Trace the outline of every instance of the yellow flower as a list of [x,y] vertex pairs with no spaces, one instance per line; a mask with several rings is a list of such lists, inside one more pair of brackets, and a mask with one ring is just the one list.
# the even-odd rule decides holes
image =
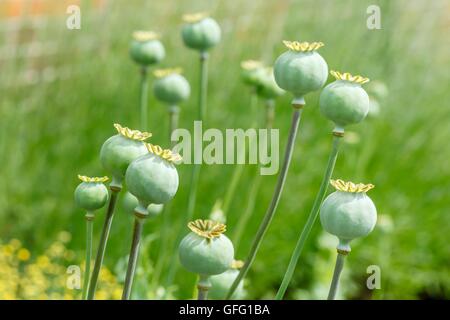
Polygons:
[[65,231],[61,231],[58,235],[58,240],[64,243],[68,243],[71,239],[71,234],[69,232]]
[[106,291],[102,290],[98,290],[96,294],[96,298],[99,300],[106,300],[108,297],[108,295]]
[[18,249],[22,246],[22,244],[20,240],[16,239],[12,239],[11,241],[10,239],[9,245],[13,248],[17,250]]
[[6,257],[10,257],[14,251],[14,248],[10,245],[4,245],[2,249],[2,254]]
[[112,297],[113,299],[117,300],[121,299],[122,293],[122,288],[116,288],[113,292]]
[[20,261],[26,261],[30,258],[31,254],[30,253],[27,249],[23,248],[22,248],[18,251],[17,256]]
[[39,267],[44,269],[49,266],[50,262],[49,258],[46,256],[42,255],[37,258],[37,264]]

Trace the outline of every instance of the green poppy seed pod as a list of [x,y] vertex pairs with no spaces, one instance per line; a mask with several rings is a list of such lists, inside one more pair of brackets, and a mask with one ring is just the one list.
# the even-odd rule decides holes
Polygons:
[[145,144],[147,153],[133,161],[129,166],[126,172],[126,182],[129,192],[135,196],[139,202],[138,206],[134,211],[146,216],[150,213],[146,210],[149,204],[163,204],[171,200],[175,195],[177,191],[179,183],[178,173],[173,163],[181,161],[181,157],[177,154],[172,153],[170,150],[164,150],[158,146],[150,144]]
[[353,76],[348,73],[342,73],[334,71],[330,72],[337,80],[326,86],[320,95],[319,103],[321,112],[329,119],[334,122],[336,126],[342,130],[346,125],[353,124],[360,122],[366,117],[369,111],[369,98],[366,92],[361,86],[362,84],[366,83],[370,80],[361,76]]
[[220,274],[229,269],[232,263],[234,255],[234,249],[230,239],[223,234],[227,227],[223,224],[209,220],[203,220],[199,219],[189,223],[188,226],[192,232],[191,232],[183,238],[179,246],[179,258],[182,265],[188,270],[201,275],[208,276]]
[[[239,270],[243,265],[243,261],[233,261],[230,269],[221,274],[215,275],[210,277],[211,287],[209,290],[208,295],[210,299],[218,299],[216,300],[224,299],[234,281],[239,274]],[[243,299],[245,294],[244,285],[244,281],[241,281],[238,286],[236,290],[233,294],[232,299]]]
[[106,170],[112,174],[113,178],[111,183],[111,187],[116,187],[120,188],[127,169],[131,162],[140,156],[148,153],[147,149],[144,143],[145,140],[151,137],[151,133],[145,132],[141,132],[137,130],[132,130],[126,127],[123,127],[118,124],[114,124],[114,126],[118,132],[118,134],[113,136],[106,140],[102,146],[100,153],[100,159],[103,166]]
[[164,205],[162,204],[156,204],[152,203],[147,207],[147,211],[150,216],[154,216],[159,215],[162,211],[164,207]]
[[369,109],[368,116],[372,117],[376,117],[379,115],[380,111],[380,105],[377,99],[374,98],[369,96]]
[[177,68],[175,69],[164,69],[156,70],[154,73],[157,79],[155,80],[153,88],[154,94],[157,99],[170,105],[177,105],[181,102],[186,100],[189,98],[191,89],[189,84],[187,80],[181,75],[181,69]]
[[290,49],[277,58],[274,67],[274,72],[275,80],[279,87],[292,93],[295,97],[293,103],[300,105],[304,105],[304,94],[318,90],[325,84],[328,74],[328,67],[326,62],[317,51],[324,44],[320,42],[307,43],[309,42],[296,42],[284,41],[284,44]]
[[185,45],[190,48],[198,50],[203,52],[213,47],[219,43],[221,38],[221,31],[220,27],[216,21],[208,16],[206,13],[199,13],[195,14],[183,15],[183,20],[186,24],[182,27],[182,38]]
[[265,69],[263,63],[259,61],[253,60],[248,60],[241,62],[241,67],[242,71],[241,75],[244,82],[245,83],[249,85],[254,87],[258,86],[262,82],[265,75]]
[[123,210],[127,213],[132,214],[134,214],[134,210],[138,205],[138,199],[133,195],[129,192],[127,191],[124,195],[122,201]]
[[286,92],[278,86],[275,80],[273,72],[273,68],[265,68],[262,76],[256,90],[258,95],[266,99],[274,99],[279,96],[283,95]]
[[[123,198],[123,205],[124,211],[130,214],[134,214],[135,208],[138,206],[139,202],[137,198],[129,192],[126,192]],[[150,216],[155,216],[161,213],[163,208],[163,204],[150,204],[147,208],[147,210]]]
[[141,31],[137,31],[133,33],[133,39],[130,46],[130,55],[133,60],[137,63],[143,66],[148,66],[160,62],[165,56],[165,50],[163,45],[159,40],[159,35],[153,32]]
[[92,212],[101,208],[105,205],[108,200],[109,195],[106,187],[103,183],[107,181],[109,177],[90,177],[79,175],[78,174],[78,178],[82,181],[77,187],[74,194],[75,200],[76,205],[81,208],[89,212]]
[[367,91],[370,95],[375,97],[376,99],[381,100],[385,99],[388,96],[389,92],[388,88],[384,82],[380,81],[371,81],[369,85],[367,87]]
[[338,251],[344,253],[350,252],[350,247],[349,243],[353,239],[366,236],[372,231],[375,226],[377,218],[377,213],[376,208],[371,199],[367,196],[366,192],[374,187],[373,185],[355,184],[351,182],[345,182],[341,180],[331,180],[330,183],[338,190],[329,195],[324,201],[321,207],[320,214],[320,220],[323,227],[326,231],[336,236],[339,240]]

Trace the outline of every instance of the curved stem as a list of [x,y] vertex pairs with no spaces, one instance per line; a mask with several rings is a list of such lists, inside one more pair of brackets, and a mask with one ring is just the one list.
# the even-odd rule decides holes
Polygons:
[[339,279],[344,266],[344,263],[346,255],[343,254],[338,252],[335,267],[331,284],[329,291],[328,298],[326,299],[331,300],[335,300],[335,297],[338,289]]
[[[207,89],[207,68],[208,52],[200,52],[200,72],[199,101],[198,116],[200,121],[204,121],[206,115]],[[188,201],[187,214],[185,221],[191,221],[195,208],[196,198],[201,165],[199,164],[195,164],[192,172],[190,189]]]
[[85,266],[84,279],[82,296],[82,300],[86,300],[89,283],[90,273],[91,259],[92,253],[92,249],[93,227],[93,222],[94,216],[92,213],[88,212],[85,217],[86,219],[86,253]]
[[248,256],[245,263],[227,294],[226,299],[230,299],[233,294],[244,277],[245,277],[255,258],[263,238],[267,230],[274,215],[279,202],[286,179],[294,147],[295,140],[297,135],[298,127],[301,117],[302,107],[300,104],[293,113],[288,141],[285,152],[284,161],[279,175],[274,193],[269,207],[261,223],[254,239]]
[[144,219],[136,216],[134,225],[133,234],[133,238],[131,246],[128,264],[124,286],[122,296],[122,300],[130,300],[132,286],[138,259],[142,231],[143,227]]
[[199,280],[197,284],[198,294],[198,300],[207,300],[208,292],[211,287],[211,283],[209,279],[209,276],[204,275],[200,275]]
[[172,134],[174,130],[176,130],[178,127],[179,111],[179,107],[177,106],[170,106],[169,109],[169,144],[171,147],[172,148],[174,146],[175,142],[172,142],[171,137]]
[[275,103],[273,99],[270,99],[266,100],[266,128],[268,129],[272,129],[275,116]]
[[147,130],[148,122],[148,86],[147,71],[147,67],[142,67],[141,70],[141,74],[140,95],[140,120],[141,130]]
[[[233,236],[233,242],[235,246],[235,250],[237,251],[237,247],[239,243],[241,237],[251,217],[255,207],[256,199],[259,189],[261,181],[261,176],[259,172],[256,172],[252,182],[250,192],[248,196],[247,206],[236,227]],[[266,129],[272,129],[273,123],[275,116],[275,105],[273,100],[266,100]]]
[[206,52],[201,52],[200,55],[200,76],[199,83],[199,113],[198,117],[200,121],[202,121],[206,119],[207,113],[206,115],[207,109],[207,96],[208,74],[208,53]]
[[341,136],[339,135],[333,135],[333,145],[329,157],[325,173],[322,180],[320,188],[306,222],[300,235],[283,279],[275,299],[280,300],[283,298],[294,273],[297,263],[305,243],[313,226],[319,212],[320,206],[323,200],[329,184],[329,181],[332,175],[337,158]]
[[96,259],[94,264],[93,271],[91,276],[87,298],[89,300],[93,300],[97,285],[98,278],[101,267],[102,266],[106,247],[113,219],[115,206],[118,194],[120,189],[113,188],[111,194],[107,211],[103,228],[97,252]]
[[[203,122],[206,117],[207,101],[207,91],[208,77],[207,68],[208,52],[200,52],[200,66],[199,89],[199,95],[198,116],[199,120]],[[195,164],[194,162],[191,177],[188,199],[187,211],[181,227],[184,227],[193,217],[195,208],[198,185],[200,174],[201,164]],[[170,261],[166,284],[166,288],[171,285],[176,274],[178,264],[175,263],[176,255],[173,255]],[[181,241],[182,232],[178,232],[175,244],[176,245]]]
[[163,210],[161,214],[163,218],[162,226],[160,236],[160,246],[158,252],[158,259],[157,259],[153,274],[151,288],[156,291],[160,283],[160,279],[166,260],[167,260],[168,250],[167,250],[169,242],[169,234],[171,219],[171,202],[167,202],[164,206]]

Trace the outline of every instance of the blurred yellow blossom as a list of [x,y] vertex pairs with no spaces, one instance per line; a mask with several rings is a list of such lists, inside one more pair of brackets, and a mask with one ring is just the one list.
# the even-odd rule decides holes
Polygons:
[[[81,265],[80,271],[82,277],[84,270],[84,263],[81,261],[75,261],[76,256],[74,252],[66,248],[65,244],[69,242],[71,238],[70,233],[63,231],[57,235],[57,240],[53,243],[41,254],[34,256],[28,249],[23,247],[21,241],[17,239],[13,239],[6,243],[0,242],[0,300],[29,299],[45,300],[49,299],[62,300],[81,299],[81,289],[72,289],[67,287],[67,281],[68,277],[67,268],[74,265]],[[116,277],[107,268],[103,267],[100,274],[96,299],[120,299],[122,292],[122,285],[118,283]]]
[[30,257],[30,253],[27,249],[23,248],[21,248],[17,253],[17,258],[21,261],[27,261]]

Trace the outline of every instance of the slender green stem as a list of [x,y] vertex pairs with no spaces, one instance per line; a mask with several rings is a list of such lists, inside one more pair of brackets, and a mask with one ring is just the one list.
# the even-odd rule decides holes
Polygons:
[[208,290],[200,289],[198,289],[198,300],[207,300]]
[[342,136],[334,134],[333,137],[333,143],[325,173],[323,177],[319,191],[316,197],[312,208],[298,240],[282,282],[276,296],[276,300],[280,300],[283,299],[285,293],[293,276],[297,263],[307,239],[317,217],[322,202],[326,193],[330,179],[332,175],[338,154],[340,140]]
[[234,293],[240,283],[246,275],[255,258],[264,236],[274,215],[279,202],[286,179],[293,151],[296,138],[303,105],[294,105],[296,107],[293,113],[291,126],[284,157],[284,161],[281,169],[273,196],[270,204],[261,223],[254,239],[248,256],[243,267],[242,268],[227,294],[226,299],[229,299]]
[[[233,199],[239,182],[243,172],[244,166],[242,165],[235,165],[230,183],[226,192],[225,195],[222,207],[222,210],[225,216],[227,215],[231,202]],[[254,111],[257,103],[257,97],[256,93],[252,93],[250,101],[250,110]],[[253,121],[252,127],[256,126],[256,121]],[[255,118],[255,111],[253,115]]]
[[86,300],[89,283],[91,262],[92,250],[93,226],[93,221],[94,217],[93,213],[89,212],[85,215],[86,223],[86,253],[85,266],[84,279],[82,295],[82,300]]
[[199,83],[200,81],[199,92],[199,120],[203,121],[206,120],[207,114],[207,97],[208,75],[208,53],[206,52],[201,52],[200,55],[200,76]]
[[98,247],[96,258],[94,265],[93,270],[89,284],[89,288],[87,298],[89,300],[93,300],[95,293],[97,285],[98,278],[103,261],[106,247],[112,223],[113,219],[115,206],[118,194],[120,189],[116,188],[112,188],[112,190],[106,215],[104,224]]
[[266,128],[268,129],[272,129],[275,116],[275,103],[273,99],[270,99],[266,100]]
[[[162,214],[163,218],[163,222],[160,234],[160,241],[161,245],[159,251],[159,256],[156,264],[152,282],[152,288],[156,289],[159,283],[160,278],[163,267],[165,263],[167,254],[168,238],[168,233],[170,222],[171,202],[165,204]],[[169,119],[169,146],[170,144],[172,149],[175,143],[176,142],[172,142],[171,139],[172,132],[178,128],[179,112],[179,107],[175,105],[168,107]]]
[[147,130],[148,124],[148,86],[147,67],[142,67],[141,70],[141,76],[140,97],[140,120],[141,130]]
[[208,294],[208,292],[211,287],[211,283],[209,279],[209,276],[204,275],[200,275],[199,280],[197,284],[198,294],[198,300],[207,300]]
[[331,300],[335,300],[335,297],[338,289],[339,279],[344,266],[344,263],[346,255],[339,252],[338,251],[335,267],[331,284],[329,291],[328,298],[326,299]]
[[174,146],[175,142],[172,142],[171,137],[172,134],[174,130],[176,130],[178,127],[179,113],[179,107],[174,105],[169,107],[169,137],[168,135],[169,140],[169,144],[172,148]]
[[[241,236],[242,236],[244,230],[245,230],[254,210],[256,199],[259,189],[261,181],[261,174],[257,171],[253,179],[248,197],[246,209],[239,220],[239,222],[236,226],[235,231],[232,238],[235,246],[235,250],[237,251],[237,246],[239,245]],[[266,123],[266,129],[270,129],[272,128],[275,116],[275,105],[273,100],[266,100],[266,115],[265,119]]]
[[239,222],[236,226],[235,230],[232,237],[233,241],[232,241],[235,247],[235,251],[237,251],[238,246],[244,230],[245,230],[254,210],[256,199],[259,189],[261,181],[261,175],[257,171],[253,179],[249,195],[248,196],[247,205],[245,210],[241,217],[239,218]]
[[[204,121],[206,116],[207,90],[207,66],[208,52],[200,52],[200,70],[199,103],[199,112],[198,116],[200,121]],[[195,208],[197,192],[201,166],[200,164],[195,164],[192,172],[190,189],[189,196],[188,200],[187,213],[185,221],[189,221],[192,219]]]
[[[200,52],[200,68],[199,89],[198,120],[204,121],[206,117],[207,101],[207,91],[208,77],[207,68],[208,52]],[[187,209],[185,217],[181,227],[183,227],[193,218],[196,202],[198,185],[200,174],[201,164],[194,164],[192,172],[189,191]],[[178,264],[175,263],[176,255],[173,255],[169,265],[166,286],[167,288],[171,285],[176,274]],[[177,244],[181,241],[182,232],[178,232],[175,244]]]
[[162,214],[163,220],[160,236],[160,247],[158,251],[158,259],[157,259],[152,279],[152,283],[151,285],[152,289],[156,291],[157,288],[160,283],[160,279],[163,268],[167,259],[167,256],[169,252],[168,247],[169,243],[168,238],[169,240],[169,233],[171,221],[171,206],[172,202],[167,202],[164,206]]
[[138,259],[142,231],[143,227],[144,219],[136,215],[135,220],[133,232],[133,237],[130,252],[128,264],[124,286],[122,296],[122,300],[130,300],[132,286]]

